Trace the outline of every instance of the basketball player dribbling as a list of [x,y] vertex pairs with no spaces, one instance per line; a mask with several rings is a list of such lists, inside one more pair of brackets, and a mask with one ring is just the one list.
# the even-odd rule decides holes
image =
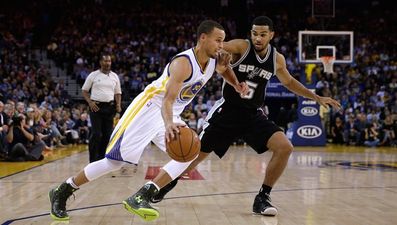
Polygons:
[[[274,35],[273,23],[271,19],[262,15],[253,20],[250,40],[235,39],[224,43],[224,49],[232,54],[232,67],[240,82],[246,82],[249,87],[248,95],[242,96],[233,91],[233,86],[225,84],[223,91],[223,98],[217,101],[208,114],[204,128],[200,135],[201,139],[201,151],[197,159],[193,161],[188,170],[193,169],[213,151],[222,158],[235,139],[241,138],[259,154],[269,150],[273,152],[272,157],[267,166],[264,180],[259,192],[255,198],[253,206],[253,213],[262,215],[273,216],[277,215],[277,209],[271,204],[270,195],[272,188],[284,170],[286,166],[293,147],[282,130],[274,122],[269,120],[261,109],[264,104],[266,86],[269,79],[275,75],[286,88],[298,95],[315,100],[321,105],[326,106],[330,105],[338,109],[341,105],[336,101],[327,97],[321,97],[310,91],[290,75],[287,69],[284,56],[269,44]],[[164,197],[176,184],[178,179],[176,179],[160,190],[157,195],[150,199],[154,203],[161,201]],[[166,175],[161,173],[153,180],[162,179],[167,179]]]
[[[134,99],[114,129],[106,151],[106,158],[89,164],[75,176],[71,177],[54,189],[50,190],[49,194],[51,205],[51,217],[56,220],[69,220],[66,208],[66,201],[80,186],[110,172],[120,169],[126,163],[137,164],[146,146],[152,141],[162,150],[165,151],[165,141],[171,140],[178,131],[178,126],[186,126],[179,116],[183,110],[215,72],[219,73],[242,95],[247,94],[248,86],[243,82],[239,83],[229,64],[231,55],[221,51],[225,35],[224,28],[215,21],[207,20],[201,23],[197,30],[197,46],[176,55],[165,68],[162,76],[146,87],[144,91]],[[161,187],[167,184],[159,180],[148,182],[134,195],[123,201],[125,208],[130,212],[138,215],[147,221],[156,219],[159,215],[158,211],[149,205],[149,196],[155,195]],[[191,162],[182,163],[175,161],[171,161],[161,169],[171,178],[176,178],[188,167]],[[160,117],[164,119],[155,119]]]

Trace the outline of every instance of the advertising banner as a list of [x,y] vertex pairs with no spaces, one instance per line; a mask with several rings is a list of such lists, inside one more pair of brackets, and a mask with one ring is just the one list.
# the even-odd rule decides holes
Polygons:
[[[290,138],[293,145],[296,146],[325,146],[326,142],[326,135],[322,126],[321,119],[319,113],[319,104],[315,101],[299,96],[298,101],[298,120],[293,123],[292,131],[293,130]],[[315,86],[314,82],[310,84],[306,84],[306,75],[302,75],[301,79],[306,86],[308,88],[315,93]]]
[[294,93],[291,92],[283,86],[276,76],[272,76],[272,77],[267,85],[266,90],[266,97],[269,98],[294,98],[296,97]]

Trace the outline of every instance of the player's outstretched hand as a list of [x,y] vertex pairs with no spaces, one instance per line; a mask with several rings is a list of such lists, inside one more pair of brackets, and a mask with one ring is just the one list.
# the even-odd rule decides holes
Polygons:
[[328,108],[329,105],[336,109],[336,110],[340,110],[341,108],[341,104],[337,101],[329,97],[325,97],[317,96],[317,97],[316,101],[321,105],[327,108]]

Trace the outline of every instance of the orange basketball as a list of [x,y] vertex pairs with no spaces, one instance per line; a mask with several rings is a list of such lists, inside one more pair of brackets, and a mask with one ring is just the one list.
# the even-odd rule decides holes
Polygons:
[[199,153],[201,145],[200,139],[199,138],[195,131],[187,127],[179,127],[179,128],[180,133],[176,135],[174,139],[169,142],[166,143],[167,152],[170,157],[175,160],[181,162],[187,162],[193,160]]

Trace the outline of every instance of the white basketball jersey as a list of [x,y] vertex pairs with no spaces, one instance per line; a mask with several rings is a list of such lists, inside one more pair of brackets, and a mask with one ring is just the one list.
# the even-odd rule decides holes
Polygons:
[[198,63],[197,58],[192,48],[176,55],[166,66],[163,73],[160,77],[145,88],[145,92],[150,93],[154,93],[153,97],[150,101],[155,104],[161,107],[162,102],[165,94],[165,88],[170,75],[169,72],[169,67],[172,61],[173,60],[178,57],[187,57],[189,60],[192,67],[192,73],[190,77],[185,81],[173,105],[173,114],[178,115],[182,113],[185,107],[192,101],[195,96],[212,76],[214,74],[216,65],[216,60],[211,57],[204,71],[202,71],[200,66]]

